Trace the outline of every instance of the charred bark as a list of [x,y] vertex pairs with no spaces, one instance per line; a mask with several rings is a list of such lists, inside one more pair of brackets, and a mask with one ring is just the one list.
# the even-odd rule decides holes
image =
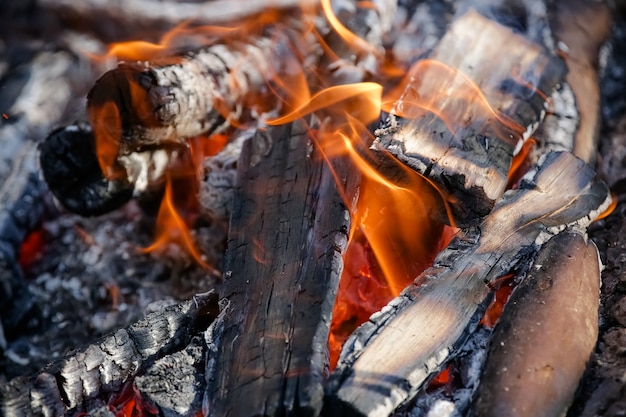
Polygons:
[[104,172],[107,177],[113,177],[122,167],[118,158],[148,147],[161,145],[168,142],[183,143],[191,137],[218,132],[232,125],[251,121],[265,112],[276,110],[277,103],[266,87],[271,79],[288,78],[287,72],[301,74],[302,59],[316,56],[293,29],[279,25],[284,31],[268,29],[263,35],[254,35],[244,43],[237,41],[224,41],[176,56],[173,49],[168,47],[163,55],[150,57],[151,62],[120,63],[118,67],[104,74],[94,85],[87,97],[87,108],[98,146],[101,165],[110,172]]
[[480,226],[479,233],[465,232],[455,239],[436,259],[434,265],[416,279],[416,285],[408,288],[379,313],[355,332],[345,345],[337,368],[331,378],[328,391],[328,413],[337,415],[379,416],[388,415],[399,405],[412,397],[422,384],[458,347],[474,329],[481,312],[480,307],[490,290],[486,283],[509,272],[512,267],[528,260],[545,240],[568,225],[583,228],[600,212],[607,207],[610,199],[606,185],[595,180],[593,170],[569,153],[551,153],[546,156],[537,170],[525,177],[518,189],[505,193],[492,212]]
[[40,164],[43,176],[50,190],[61,204],[71,212],[85,216],[96,216],[115,210],[130,200],[133,194],[134,185],[123,179],[119,180],[110,180],[104,177],[96,156],[95,141],[91,127],[85,123],[79,123],[54,130],[42,143],[40,147]]
[[[300,121],[259,133],[248,142],[238,166],[238,186],[231,220],[224,286],[220,293],[224,307],[220,324],[215,326],[210,337],[216,341],[216,358],[207,371],[209,378],[207,415],[255,416],[260,415],[317,415],[322,407],[323,385],[328,366],[327,345],[331,314],[342,265],[341,255],[347,242],[349,216],[331,171],[312,142],[311,132]],[[341,167],[335,171],[342,182],[350,181]]]

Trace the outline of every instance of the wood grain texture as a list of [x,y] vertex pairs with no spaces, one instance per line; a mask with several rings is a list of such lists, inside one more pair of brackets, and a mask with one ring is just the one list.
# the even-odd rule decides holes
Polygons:
[[[328,365],[327,343],[332,309],[343,263],[341,256],[347,243],[349,216],[331,172],[312,145],[307,128],[300,122],[259,133],[248,142],[238,166],[238,183],[230,227],[224,285],[220,295],[225,306],[220,325],[215,327],[213,336],[217,341],[216,360],[206,374],[210,375],[207,414],[225,416],[317,415],[322,405],[323,387]],[[347,176],[340,169],[335,171],[345,183]]]
[[378,131],[375,149],[388,151],[401,161],[429,178],[449,195],[455,222],[461,225],[475,224],[489,212],[506,187],[508,173],[513,155],[522,141],[528,138],[545,114],[546,99],[564,75],[565,69],[563,62],[511,30],[470,10],[453,23],[428,59],[416,62],[391,111],[391,115],[387,125]]

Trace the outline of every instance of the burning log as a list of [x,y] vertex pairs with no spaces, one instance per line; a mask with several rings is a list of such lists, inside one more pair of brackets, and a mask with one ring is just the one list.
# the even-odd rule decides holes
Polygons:
[[3,415],[61,415],[104,393],[118,391],[127,380],[153,361],[167,354],[179,351],[190,343],[192,338],[204,330],[217,314],[217,299],[213,292],[196,296],[193,300],[180,304],[168,307],[148,315],[142,320],[116,332],[83,350],[79,351],[32,377],[21,377],[11,380],[7,386],[0,389],[0,409]]
[[[347,242],[349,216],[332,173],[315,147],[311,148],[312,133],[301,121],[259,132],[245,146],[238,168],[238,184],[231,221],[225,269],[225,281],[220,293],[224,307],[219,324],[214,326],[211,338],[216,341],[216,353],[207,370],[209,378],[207,415],[317,415],[322,407],[323,387],[327,366],[327,342],[332,308],[342,267],[341,255]],[[343,182],[347,181],[346,174],[339,167],[334,172]]]
[[271,105],[263,109],[264,92],[268,76],[282,73],[275,63],[281,63],[283,70],[293,70],[288,63],[301,64],[292,55],[299,50],[305,53],[309,49],[302,45],[294,46],[285,34],[271,33],[266,36],[254,38],[243,44],[229,46],[219,43],[179,57],[171,57],[163,64],[159,65],[156,57],[152,62],[122,63],[115,69],[104,74],[89,92],[87,108],[96,138],[101,166],[109,170],[104,172],[107,177],[115,176],[118,157],[130,154],[142,148],[170,142],[181,143],[192,137],[218,132],[235,123],[244,123],[244,113],[256,112],[260,114],[275,107]]
[[597,249],[592,242],[586,242],[582,235],[565,231],[551,239],[543,246],[528,277],[517,287],[506,306],[493,336],[486,366],[483,371],[475,411],[476,416],[563,416],[571,403],[578,385],[596,342],[598,331],[597,323],[600,277],[600,267]]
[[513,155],[536,128],[546,111],[546,99],[564,75],[565,69],[563,63],[523,37],[471,10],[455,21],[428,59],[417,62],[404,83],[390,97],[394,103],[386,127],[377,131],[376,149],[388,151],[401,161],[434,181],[452,199],[453,220],[460,224],[473,224],[488,213],[505,189]]
[[610,199],[606,186],[594,179],[594,170],[569,153],[550,153],[544,157],[536,171],[529,173],[521,183],[518,189],[506,192],[477,230],[470,230],[457,237],[436,259],[434,265],[416,279],[416,285],[408,288],[380,312],[376,314],[349,339],[344,348],[337,368],[331,377],[328,392],[328,411],[337,415],[381,416],[390,414],[396,407],[412,397],[426,379],[442,365],[474,329],[481,312],[481,307],[490,291],[489,282],[509,272],[514,265],[521,266],[530,259],[542,242],[568,225],[583,228],[608,206]]

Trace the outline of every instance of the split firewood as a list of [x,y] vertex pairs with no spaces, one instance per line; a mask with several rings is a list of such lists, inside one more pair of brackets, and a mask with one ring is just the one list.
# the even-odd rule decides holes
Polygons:
[[[238,183],[231,220],[225,267],[225,280],[220,293],[223,311],[209,338],[215,341],[215,359],[209,363],[206,415],[268,416],[279,415],[317,415],[322,407],[323,385],[328,366],[327,345],[331,315],[342,265],[341,255],[347,243],[349,216],[332,172],[311,142],[310,132],[302,121],[258,132],[245,146],[238,168]],[[349,178],[345,167],[335,165],[334,173],[343,183]]]
[[542,247],[530,273],[515,290],[508,302],[494,332],[485,369],[482,376],[474,411],[475,416],[555,417],[564,415],[571,404],[579,382],[593,351],[598,335],[598,319],[600,275],[599,254],[594,244],[586,241],[582,234],[565,231],[552,238]]
[[401,161],[429,178],[447,194],[452,203],[453,221],[460,225],[474,224],[488,213],[506,188],[509,170],[513,155],[536,128],[546,111],[546,99],[564,75],[565,69],[563,62],[511,30],[470,10],[455,21],[428,59],[417,61],[406,80],[390,98],[393,104],[389,119],[384,128],[378,131],[374,149],[388,151]]
[[366,323],[346,342],[339,364],[328,385],[328,412],[335,415],[387,416],[398,406],[411,398],[433,372],[456,351],[476,325],[481,313],[481,307],[490,291],[489,282],[508,273],[514,266],[522,268],[541,244],[568,225],[584,229],[588,223],[608,206],[610,198],[606,184],[594,180],[594,170],[569,153],[550,153],[544,157],[536,170],[526,175],[516,190],[507,191],[477,230],[468,230],[455,239],[435,260],[434,265],[417,278],[414,286],[408,288]]
[[19,416],[42,415],[62,415],[71,410],[76,412],[90,400],[101,394],[115,392],[141,369],[166,354],[178,351],[188,345],[193,337],[204,331],[217,314],[217,298],[213,292],[195,296],[193,300],[164,308],[125,328],[119,330],[84,349],[52,364],[40,373],[31,377],[19,377],[12,380],[5,387],[0,387],[0,410],[3,415]]

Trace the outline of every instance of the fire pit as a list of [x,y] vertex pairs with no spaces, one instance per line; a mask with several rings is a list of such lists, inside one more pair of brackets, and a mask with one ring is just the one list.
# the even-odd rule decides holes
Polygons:
[[6,7],[0,73],[3,88],[0,244],[0,409],[4,415],[171,415],[538,416],[620,415],[623,410],[624,287],[621,283],[624,164],[624,27],[619,6],[581,0],[561,5],[547,2],[265,1],[157,2],[137,0],[116,4],[38,0],[29,6]]

